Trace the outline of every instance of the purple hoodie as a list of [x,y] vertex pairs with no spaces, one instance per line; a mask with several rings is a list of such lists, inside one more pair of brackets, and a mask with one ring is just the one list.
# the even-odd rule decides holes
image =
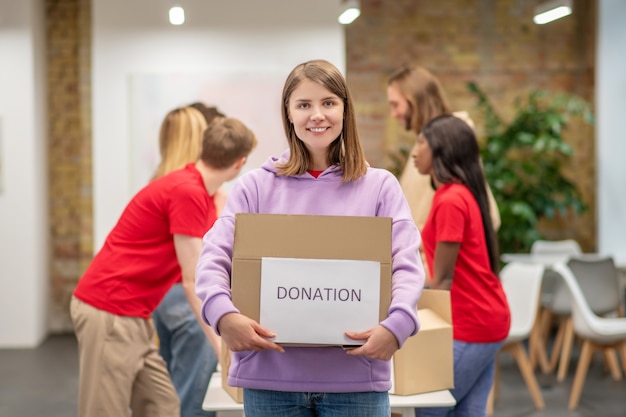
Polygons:
[[[308,173],[298,176],[277,176],[276,164],[286,161],[289,154],[287,150],[280,159],[271,157],[262,166],[243,175],[232,188],[222,215],[204,237],[203,248],[196,270],[196,291],[202,302],[203,319],[217,331],[216,325],[224,314],[238,311],[231,301],[230,278],[234,237],[235,213],[296,214],[320,215],[379,216],[392,218],[392,298],[388,317],[380,323],[394,334],[400,346],[419,329],[416,312],[416,306],[424,281],[424,271],[418,252],[420,237],[397,179],[387,170],[368,167],[366,175],[355,181],[342,183],[342,168],[335,166],[328,167],[317,179]],[[348,355],[339,347],[285,347],[284,353],[271,350],[234,352],[228,378],[229,385],[237,387],[298,392],[348,392],[387,391],[391,388],[390,373],[390,362]]]

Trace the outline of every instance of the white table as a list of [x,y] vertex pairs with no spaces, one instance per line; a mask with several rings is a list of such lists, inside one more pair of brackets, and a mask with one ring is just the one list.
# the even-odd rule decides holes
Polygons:
[[531,253],[505,253],[501,255],[501,260],[504,262],[516,262],[540,264],[546,267],[550,267],[557,263],[565,263],[572,257],[594,260],[602,257],[601,255],[594,253],[588,253],[575,255],[559,254],[551,254],[539,253],[535,254]]
[[[452,406],[456,403],[454,398],[448,390],[444,390],[427,393],[407,396],[389,395],[392,412],[399,413],[404,417],[414,417],[414,408],[431,407],[448,407]],[[218,417],[244,417],[243,404],[236,403],[222,388],[221,383],[221,373],[214,373],[210,381],[203,403],[203,409],[207,411],[215,411]]]

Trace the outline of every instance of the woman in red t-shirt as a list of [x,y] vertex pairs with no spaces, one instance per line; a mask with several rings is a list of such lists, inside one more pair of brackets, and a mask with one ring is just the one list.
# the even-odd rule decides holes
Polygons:
[[[451,391],[457,402],[454,411],[455,417],[474,416],[485,416],[487,399],[493,378],[496,355],[508,333],[510,325],[510,311],[498,274],[498,254],[496,237],[490,216],[485,179],[480,162],[478,144],[472,129],[463,121],[451,115],[442,115],[431,120],[422,128],[412,155],[416,167],[420,173],[430,175],[433,186],[436,190],[432,206],[422,231],[423,245],[433,288],[450,290],[451,295],[454,342],[454,370],[455,388]],[[450,409],[416,409],[416,416],[445,416]]]

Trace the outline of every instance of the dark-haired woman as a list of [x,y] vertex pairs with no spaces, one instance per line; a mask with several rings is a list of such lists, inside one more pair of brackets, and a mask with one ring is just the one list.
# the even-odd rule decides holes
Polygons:
[[[432,206],[422,232],[424,251],[432,280],[431,288],[450,289],[451,294],[454,346],[454,370],[455,388],[451,391],[457,402],[453,412],[455,417],[479,417],[485,415],[487,399],[493,380],[494,368],[496,355],[508,333],[510,325],[510,313],[506,298],[498,276],[498,254],[496,238],[490,215],[484,175],[480,163],[478,145],[473,131],[466,123],[451,115],[443,115],[430,120],[422,129],[412,154],[416,168],[423,174],[430,175],[436,189]],[[416,409],[416,416],[446,416],[450,409]]]

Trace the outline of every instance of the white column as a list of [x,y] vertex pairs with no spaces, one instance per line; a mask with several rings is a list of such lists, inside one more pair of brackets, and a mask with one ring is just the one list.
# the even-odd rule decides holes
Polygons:
[[49,275],[46,168],[47,163],[45,62],[44,9],[43,0],[0,0],[0,119],[0,347],[34,347],[44,339],[47,333],[47,317],[49,293]]
[[599,11],[596,68],[596,114],[597,186],[598,250],[602,253],[613,255],[618,264],[626,265],[626,126],[624,122],[626,115],[626,0],[603,0],[598,2]]

